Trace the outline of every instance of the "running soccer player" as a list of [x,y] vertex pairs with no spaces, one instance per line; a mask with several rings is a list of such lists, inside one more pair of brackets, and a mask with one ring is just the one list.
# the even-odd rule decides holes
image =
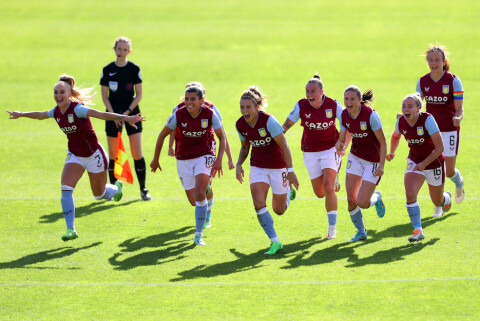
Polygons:
[[284,248],[276,233],[273,220],[266,206],[266,200],[269,188],[272,187],[272,208],[276,214],[281,215],[286,211],[291,200],[295,199],[295,190],[291,190],[290,184],[294,185],[298,190],[299,184],[293,168],[292,156],[281,125],[273,116],[265,112],[267,105],[267,99],[257,86],[251,86],[242,93],[240,100],[240,109],[242,116],[236,121],[236,127],[241,143],[241,147],[236,169],[236,179],[243,184],[244,172],[242,165],[247,158],[251,146],[252,150],[250,161],[250,188],[253,201],[258,220],[271,242],[270,249],[264,254],[273,255]]
[[350,132],[352,139],[351,147],[346,168],[346,185],[348,208],[352,222],[357,229],[356,233],[350,241],[354,242],[367,239],[367,233],[363,220],[362,210],[375,205],[377,214],[380,218],[385,215],[385,208],[380,191],[375,190],[384,172],[384,166],[387,147],[386,141],[378,113],[366,104],[374,101],[373,90],[368,90],[362,94],[358,87],[353,85],[346,88],[344,95],[344,105],[346,109],[342,111],[339,139],[336,145],[337,152],[345,150],[346,132]]
[[445,170],[444,162],[445,158],[442,152],[444,148],[441,134],[433,116],[428,113],[420,112],[422,105],[422,98],[419,93],[406,95],[402,103],[402,110],[403,116],[398,119],[391,140],[390,153],[385,157],[390,162],[394,157],[402,135],[404,136],[408,144],[410,151],[407,160],[407,165],[404,178],[404,182],[406,194],[406,205],[409,216],[414,229],[413,235],[407,239],[411,242],[419,241],[425,238],[421,223],[421,213],[419,204],[417,201],[419,191],[426,179],[428,185],[431,199],[435,206],[442,207],[442,213],[448,211],[451,207],[451,203],[450,192],[444,192]]
[[[102,99],[107,111],[127,115],[136,114],[140,113],[139,104],[143,94],[142,85],[142,78],[139,66],[132,62],[127,60],[127,56],[131,53],[131,40],[125,37],[118,37],[113,48],[117,59],[104,67],[100,80]],[[134,166],[140,189],[141,198],[146,201],[152,198],[145,186],[146,176],[146,167],[145,160],[142,153],[142,124],[140,123],[135,127],[131,126],[127,123],[125,127],[129,138],[131,151],[134,162]],[[112,185],[116,180],[114,175],[115,157],[117,143],[118,131],[122,131],[123,125],[121,121],[107,121],[105,125],[110,160],[108,165],[110,181]]]
[[[207,189],[207,203],[208,203],[206,220],[205,221],[204,228],[211,228],[211,215],[213,207],[214,195],[212,185],[213,178],[210,178],[209,186],[208,184]],[[179,139],[178,138],[181,134],[181,130],[177,127],[174,132],[170,134],[169,139],[169,147],[168,156],[174,156],[177,154],[178,150]],[[230,170],[235,168],[228,140],[224,130],[225,135],[226,143],[226,147],[225,151],[227,155],[228,159],[228,165]],[[204,99],[202,106],[208,108],[212,109],[217,115],[221,122],[222,120],[221,115],[217,107],[212,103]],[[212,147],[212,151],[216,156],[216,147],[215,134],[213,128],[209,131],[209,136],[211,139]],[[203,92],[205,97],[206,92],[203,86],[200,82],[191,82],[186,85],[186,88],[192,87],[196,87],[200,88]],[[182,100],[179,104],[174,107],[173,112],[180,108],[185,108],[185,101],[183,97]],[[224,129],[222,123],[222,128]],[[174,146],[174,142],[175,144],[175,149]]]
[[118,181],[113,185],[107,184],[107,165],[108,159],[103,147],[99,142],[91,124],[90,117],[113,121],[125,121],[135,128],[135,123],[146,119],[138,114],[134,116],[128,116],[99,111],[86,107],[93,99],[93,95],[90,95],[91,89],[80,89],[76,87],[74,78],[64,73],[54,87],[54,99],[57,106],[47,111],[36,111],[30,112],[8,111],[10,120],[24,117],[41,120],[49,118],[54,118],[62,131],[67,135],[68,143],[68,151],[61,179],[61,204],[68,231],[60,238],[64,241],[73,240],[79,237],[74,225],[75,209],[73,194],[76,185],[86,169],[89,176],[91,188],[96,200],[113,198],[116,202],[122,198],[122,182]]
[[[181,134],[178,138],[177,165],[178,174],[189,201],[195,208],[196,230],[194,243],[198,245],[205,245],[202,234],[207,213],[207,207],[206,190],[211,176],[215,177],[216,173],[222,176],[222,159],[225,148],[225,136],[221,122],[214,111],[203,106],[204,100],[203,90],[193,86],[186,89],[185,96],[185,108],[179,108],[171,115],[157,140],[154,157],[150,165],[152,172],[156,172],[157,169],[162,170],[159,159],[165,138],[177,128],[181,129]],[[209,133],[212,127],[220,141],[218,153],[216,159],[212,149],[211,140]]]
[[341,123],[341,115],[344,107],[337,101],[325,95],[323,83],[319,75],[315,74],[313,78],[308,81],[305,88],[306,92],[306,97],[297,102],[282,126],[285,132],[290,128],[299,120],[304,128],[301,143],[301,148],[304,153],[304,163],[307,168],[313,189],[318,198],[325,198],[325,204],[329,225],[328,230],[327,239],[334,239],[336,235],[337,209],[337,197],[335,193],[339,188],[338,177],[338,173],[341,163],[341,155],[345,155],[345,151],[336,151],[335,146],[339,136],[335,123],[336,117]]
[[[418,80],[416,90],[426,100],[426,111],[432,115],[438,125],[443,140],[446,169],[446,176],[456,185],[455,199],[456,203],[462,203],[465,197],[464,184],[464,179],[456,167],[456,160],[458,153],[460,134],[460,124],[464,116],[463,103],[463,95],[464,91],[460,79],[455,75],[449,72],[450,64],[444,46],[430,44],[425,53],[430,72]],[[442,207],[437,206],[435,216],[442,216]]]

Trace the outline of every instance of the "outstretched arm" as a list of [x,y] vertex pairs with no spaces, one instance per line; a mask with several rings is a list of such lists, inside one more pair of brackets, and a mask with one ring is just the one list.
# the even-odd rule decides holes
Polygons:
[[140,121],[145,121],[146,118],[142,116],[139,114],[130,116],[122,115],[114,113],[107,112],[103,112],[93,109],[89,109],[87,113],[87,116],[96,118],[104,120],[117,121],[125,121],[129,123],[132,127],[137,128],[135,124],[136,123]]
[[28,118],[41,120],[49,118],[48,113],[48,111],[41,112],[37,111],[28,112],[12,111],[6,110],[9,114],[9,119],[17,119],[21,117],[25,117]]

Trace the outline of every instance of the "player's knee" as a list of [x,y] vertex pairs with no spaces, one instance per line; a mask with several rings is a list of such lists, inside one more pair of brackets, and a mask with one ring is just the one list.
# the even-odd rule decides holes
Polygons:
[[318,198],[323,198],[325,197],[325,193],[323,191],[319,191],[317,190],[316,189],[315,194]]
[[265,202],[255,201],[254,199],[254,206],[255,210],[256,210],[266,207],[266,203]]
[[370,200],[357,200],[357,204],[360,208],[365,209],[367,209],[370,205]]
[[286,210],[287,209],[285,205],[282,207],[273,207],[273,210],[275,214],[280,215],[284,214]]

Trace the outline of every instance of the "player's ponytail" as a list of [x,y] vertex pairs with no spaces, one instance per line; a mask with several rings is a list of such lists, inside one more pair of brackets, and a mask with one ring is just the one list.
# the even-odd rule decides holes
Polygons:
[[374,94],[372,89],[370,89],[366,90],[362,95],[360,88],[359,87],[354,85],[351,85],[347,87],[344,92],[353,91],[361,100],[361,104],[369,105],[370,104],[374,102]]
[[70,92],[70,99],[75,102],[78,102],[84,105],[93,105],[92,101],[95,94],[94,87],[90,88],[81,88],[75,87],[75,80],[73,77],[66,74],[64,74],[59,77],[59,82],[64,83]]

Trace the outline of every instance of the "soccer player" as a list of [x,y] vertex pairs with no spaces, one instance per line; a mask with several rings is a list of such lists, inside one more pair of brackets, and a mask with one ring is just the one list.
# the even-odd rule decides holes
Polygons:
[[[206,218],[208,205],[206,197],[207,186],[211,176],[215,177],[216,173],[222,176],[222,159],[225,148],[225,136],[221,122],[216,114],[212,109],[204,107],[204,95],[202,89],[193,86],[186,89],[185,96],[185,108],[179,108],[171,115],[157,140],[154,157],[150,165],[153,173],[158,169],[162,171],[159,160],[165,138],[178,127],[181,133],[178,137],[177,166],[177,171],[188,199],[195,208],[196,228],[194,243],[198,245],[205,245],[202,233]],[[220,142],[217,157],[213,153],[209,134],[212,127]]]
[[334,239],[336,235],[337,209],[337,197],[335,193],[339,188],[338,179],[338,173],[341,163],[341,155],[345,155],[344,151],[336,151],[335,146],[339,136],[335,123],[336,117],[341,123],[341,115],[344,107],[337,101],[325,95],[323,83],[319,75],[315,74],[313,78],[308,81],[306,85],[306,97],[297,102],[282,126],[285,132],[299,120],[304,128],[301,143],[301,148],[304,153],[304,163],[307,168],[313,189],[317,197],[321,198],[325,197],[325,204],[329,225],[328,230],[327,239]]
[[[430,72],[418,80],[416,90],[426,100],[426,111],[434,117],[442,135],[446,168],[446,176],[456,185],[455,199],[456,203],[460,203],[465,199],[464,180],[459,171],[455,166],[457,157],[460,137],[460,124],[464,116],[463,105],[463,88],[460,79],[449,71],[450,65],[444,46],[430,44],[425,53]],[[434,216],[441,216],[443,212],[442,207],[438,206]]]
[[266,206],[266,200],[269,188],[272,187],[272,205],[274,213],[281,215],[287,210],[290,200],[295,198],[295,191],[288,185],[293,184],[298,190],[299,184],[293,166],[291,153],[280,124],[273,116],[265,112],[267,105],[267,99],[256,86],[251,86],[242,93],[240,100],[240,109],[242,116],[236,121],[236,126],[241,142],[241,147],[236,169],[236,179],[243,184],[244,172],[242,165],[248,156],[251,146],[252,150],[250,161],[250,188],[255,210],[260,224],[271,241],[270,249],[264,254],[273,255],[283,248],[283,246],[276,233],[273,220]]
[[[104,67],[102,73],[100,81],[102,98],[108,112],[117,113],[125,115],[137,114],[141,112],[138,105],[142,97],[142,78],[139,66],[132,62],[127,60],[127,56],[131,53],[131,40],[125,37],[119,37],[116,40],[113,48],[117,59]],[[129,139],[132,156],[134,160],[134,166],[140,189],[141,198],[146,201],[151,199],[149,192],[145,187],[146,175],[146,167],[145,160],[142,153],[142,122],[135,127],[131,126],[127,123],[125,126]],[[110,160],[108,166],[110,181],[112,185],[116,180],[114,174],[115,158],[117,143],[118,131],[122,132],[123,124],[121,121],[107,121],[105,126]]]
[[135,128],[135,123],[146,119],[138,114],[134,116],[129,116],[99,111],[86,107],[91,101],[94,95],[90,95],[91,89],[80,89],[76,87],[74,78],[64,74],[54,86],[54,99],[57,106],[47,111],[34,111],[30,112],[8,111],[10,120],[24,117],[41,120],[49,118],[54,118],[62,131],[67,135],[68,143],[68,151],[61,179],[61,203],[68,231],[61,237],[63,241],[73,240],[79,237],[74,225],[75,209],[73,194],[76,185],[86,169],[89,176],[91,188],[96,200],[113,198],[116,202],[122,198],[122,182],[118,181],[113,185],[107,184],[107,165],[108,159],[102,146],[98,141],[89,117],[113,121],[125,121]]
[[[208,205],[207,210],[207,215],[205,221],[204,228],[211,228],[211,216],[213,205],[214,197],[212,185],[213,178],[210,178],[209,186],[208,184],[207,189],[207,201]],[[177,127],[174,132],[171,133],[169,137],[169,145],[168,156],[175,156],[178,150],[178,138],[181,134],[181,130]],[[228,165],[230,170],[235,168],[227,136],[225,135],[226,143],[226,147],[225,151],[227,155],[228,159]],[[205,99],[202,106],[208,108],[212,109],[217,115],[222,122],[221,114],[218,109],[214,104],[210,102]],[[216,155],[216,147],[215,134],[213,128],[210,130],[209,137],[211,138],[212,148],[214,155]],[[200,88],[203,92],[205,97],[206,92],[203,86],[200,82],[191,82],[186,85],[186,88],[192,87],[196,87]],[[179,104],[174,107],[173,112],[180,108],[185,108],[185,101],[183,97],[182,100]],[[222,123],[222,127],[224,131],[224,129]],[[174,146],[174,141],[175,143],[175,149]]]
[[390,153],[385,157],[390,162],[394,157],[402,135],[404,136],[408,144],[410,151],[407,160],[407,165],[404,178],[404,182],[406,194],[406,205],[409,216],[414,229],[413,235],[407,239],[411,242],[419,241],[425,238],[421,224],[421,213],[419,204],[417,200],[418,193],[426,179],[428,185],[431,199],[435,205],[442,208],[443,212],[447,212],[451,207],[450,192],[444,192],[444,187],[445,175],[444,166],[445,158],[442,152],[444,148],[441,134],[433,116],[428,113],[420,112],[422,105],[422,98],[419,93],[406,95],[402,103],[402,110],[403,116],[398,119],[391,140]]
[[350,241],[354,242],[367,239],[367,233],[363,220],[362,210],[375,205],[377,214],[380,218],[385,215],[385,208],[380,191],[375,190],[383,174],[387,147],[386,141],[378,113],[366,104],[373,102],[374,98],[372,90],[368,90],[362,94],[357,86],[352,85],[346,88],[344,95],[344,109],[341,118],[339,139],[336,145],[337,152],[345,150],[346,131],[350,132],[352,139],[351,147],[346,168],[346,185],[348,208],[352,222],[357,229],[356,233]]

